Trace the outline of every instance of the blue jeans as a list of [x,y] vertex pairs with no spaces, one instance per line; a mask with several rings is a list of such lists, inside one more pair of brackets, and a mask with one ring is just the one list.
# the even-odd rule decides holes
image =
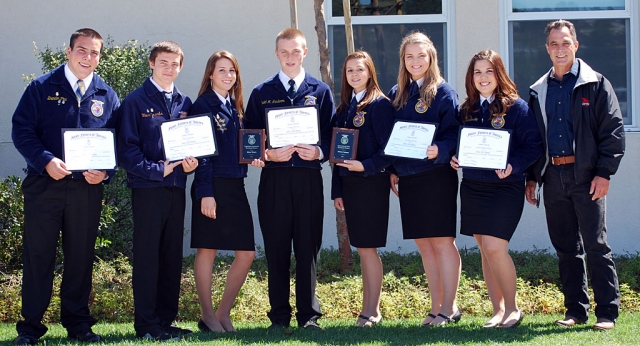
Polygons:
[[544,188],[543,193],[549,236],[559,258],[559,270],[567,315],[586,321],[588,317],[589,299],[587,288],[587,269],[591,280],[596,304],[595,315],[613,321],[617,320],[620,301],[619,284],[611,249],[607,242],[606,223],[606,202],[605,197],[592,202],[589,191],[591,182],[576,184],[573,164],[548,166],[544,178]]

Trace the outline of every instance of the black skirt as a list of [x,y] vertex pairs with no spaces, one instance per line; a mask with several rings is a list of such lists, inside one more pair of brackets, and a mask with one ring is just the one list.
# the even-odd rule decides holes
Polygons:
[[388,228],[389,210],[390,181],[388,175],[376,175],[368,177],[354,176],[342,176],[342,188],[343,200],[350,244],[357,248],[376,248],[386,246]]
[[412,239],[442,237],[456,237],[458,174],[448,164],[413,175],[400,177],[398,187],[403,233],[403,239]]
[[511,182],[480,180],[463,179],[460,187],[461,205],[461,234],[471,236],[475,234],[488,235],[509,241],[513,235],[521,217],[524,205],[525,195],[524,196],[525,185],[524,181]]
[[255,247],[253,222],[250,208],[244,186],[244,178],[222,178],[214,177],[212,182],[216,203],[216,219],[209,218],[201,213],[201,200],[196,199],[193,184],[191,189],[192,205],[191,248],[201,248],[225,250],[239,250],[254,251]]

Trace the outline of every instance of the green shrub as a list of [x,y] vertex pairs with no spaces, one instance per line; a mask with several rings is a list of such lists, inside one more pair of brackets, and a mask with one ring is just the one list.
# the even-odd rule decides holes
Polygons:
[[[381,253],[385,270],[381,300],[382,315],[387,319],[424,318],[430,308],[429,285],[424,274],[400,275],[394,263],[405,263],[411,267],[421,266],[420,254]],[[108,261],[97,260],[93,275],[93,290],[90,301],[90,307],[93,315],[101,320],[112,322],[128,322],[133,320],[132,266],[123,255]],[[318,275],[324,279],[317,284],[317,295],[326,319],[354,319],[360,312],[362,301],[362,279],[358,271],[348,275],[340,274],[333,264],[339,261],[338,251],[333,249],[322,249]],[[232,310],[232,319],[236,321],[267,322],[266,314],[269,309],[265,257],[260,255],[254,262],[248,277]],[[518,305],[526,314],[560,314],[564,312],[563,297],[554,277],[549,282],[531,277],[519,276],[517,282]],[[483,278],[463,271],[457,296],[458,305],[465,315],[480,316],[491,316],[492,308]],[[21,274],[19,270],[2,276],[0,283],[0,323],[10,323],[18,320],[20,311],[20,284]],[[185,321],[198,321],[200,313],[192,266],[188,265],[183,269],[178,319]],[[234,256],[218,254],[213,271],[212,288],[214,307],[218,304],[225,286],[226,275]],[[518,273],[535,273],[535,259],[545,263],[554,261],[555,256],[548,253],[514,252],[512,256],[523,259],[516,266]],[[621,280],[621,310],[629,312],[640,312],[640,292]],[[61,276],[58,272],[54,279],[54,291],[51,304],[45,316],[47,322],[59,321],[59,288]],[[626,256],[626,262],[640,264],[640,256]],[[294,281],[292,277],[290,303],[295,306]],[[474,263],[463,254],[463,262],[474,267],[480,263]],[[626,277],[625,269],[621,269],[620,278]],[[594,294],[590,290],[591,300]]]
[[[131,192],[126,186],[126,173],[119,169],[113,179],[105,187],[103,205],[96,243],[96,255],[103,260],[117,259],[120,255],[130,258],[132,251],[133,221],[131,210]],[[115,91],[121,99],[141,85],[150,74],[148,59],[150,47],[147,43],[141,44],[134,40],[130,40],[120,45],[115,45],[113,40],[109,35],[105,41],[101,59],[96,71]],[[2,226],[2,245],[5,250],[0,256],[0,265],[21,266],[22,226],[22,197],[20,188],[11,188],[12,184],[21,184],[20,179],[14,177],[2,181],[2,202],[0,202],[0,222]],[[34,54],[41,63],[43,73],[47,73],[66,61],[65,45],[55,48],[46,47],[42,50],[38,49],[34,41]],[[35,78],[33,74],[29,76],[23,75],[23,79],[28,82]],[[61,247],[58,247],[58,258],[61,258]]]
[[7,268],[16,267],[20,265],[22,261],[22,240],[24,219],[23,210],[24,203],[21,189],[22,181],[19,177],[11,176],[0,181],[0,250],[0,268]]

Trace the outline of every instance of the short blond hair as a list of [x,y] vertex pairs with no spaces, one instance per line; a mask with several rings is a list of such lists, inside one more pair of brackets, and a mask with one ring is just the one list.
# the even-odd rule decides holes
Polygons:
[[293,28],[286,28],[279,32],[276,38],[276,50],[277,48],[278,43],[280,39],[292,40],[298,38],[302,38],[302,42],[303,48],[306,48],[306,39],[304,35],[300,30]]

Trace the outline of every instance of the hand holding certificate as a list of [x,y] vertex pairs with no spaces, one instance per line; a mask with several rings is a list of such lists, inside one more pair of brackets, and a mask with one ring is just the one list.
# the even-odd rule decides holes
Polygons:
[[63,148],[63,160],[68,171],[107,170],[113,170],[117,169],[115,146],[115,129],[90,129],[62,128]]
[[416,159],[426,159],[428,147],[432,144],[437,127],[437,124],[400,121],[396,121],[391,134],[384,149],[384,155]]
[[499,130],[483,128],[461,127],[460,132],[457,158],[458,158],[459,167],[466,167],[480,169],[502,170],[507,168],[507,162],[509,151],[510,135],[512,134],[507,130]]
[[268,145],[268,149],[283,147],[289,145],[301,144],[320,145],[320,136],[318,112],[315,106],[305,106],[303,107],[291,107],[270,109],[266,110],[267,135]]
[[166,159],[172,161],[181,160],[187,157],[191,156],[196,158],[209,156],[213,156],[218,154],[217,146],[215,140],[210,113],[185,118],[172,120],[167,121],[161,124],[161,130],[164,150]]

